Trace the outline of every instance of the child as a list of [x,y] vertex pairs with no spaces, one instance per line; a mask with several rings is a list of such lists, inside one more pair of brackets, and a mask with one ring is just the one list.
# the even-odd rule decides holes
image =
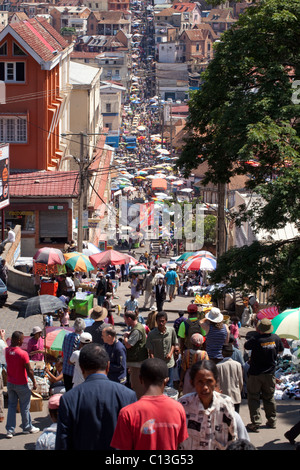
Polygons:
[[239,331],[239,318],[236,316],[231,318],[232,322],[229,327],[230,332],[234,337],[234,344],[233,342],[234,347],[239,348],[239,346],[238,339],[240,338]]
[[59,312],[60,326],[63,327],[69,327],[69,317],[70,319],[69,313],[69,309],[67,308],[65,308]]
[[56,433],[57,427],[58,410],[59,406],[60,399],[63,394],[55,394],[49,398],[48,404],[49,414],[53,424],[49,427],[44,429],[42,433],[37,440],[35,450],[55,450]]

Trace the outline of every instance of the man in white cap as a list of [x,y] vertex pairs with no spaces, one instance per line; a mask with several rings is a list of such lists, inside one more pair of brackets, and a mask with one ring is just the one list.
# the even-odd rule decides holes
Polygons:
[[81,369],[79,365],[79,359],[80,351],[84,345],[92,342],[92,336],[90,333],[84,332],[80,335],[79,341],[80,341],[78,350],[73,351],[73,352],[69,360],[70,364],[74,366],[73,381],[73,387],[77,386],[78,385],[84,381],[84,378]]
[[199,321],[201,326],[206,333],[205,337],[206,339],[206,350],[208,354],[210,360],[212,360],[216,363],[220,362],[223,358],[222,349],[224,344],[227,344],[229,341],[230,332],[228,327],[223,321],[223,315],[218,307],[214,307],[204,316],[206,317]]
[[276,428],[276,405],[274,397],[275,387],[275,371],[277,356],[283,352],[284,348],[281,340],[279,336],[273,333],[273,325],[269,319],[263,318],[257,325],[256,331],[244,345],[245,349],[251,351],[251,357],[250,366],[248,371],[247,388],[248,407],[250,415],[251,423],[247,425],[247,431],[258,432],[261,424],[260,403],[260,398],[262,398],[265,414],[267,421],[266,425],[271,428]]

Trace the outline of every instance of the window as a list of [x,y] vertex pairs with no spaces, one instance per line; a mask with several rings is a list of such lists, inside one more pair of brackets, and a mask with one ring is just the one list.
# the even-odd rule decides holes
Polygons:
[[19,46],[15,43],[13,43],[13,55],[16,56],[26,56],[26,53],[22,50],[20,46]]
[[25,80],[25,63],[23,62],[0,62],[0,80],[7,82],[24,82]]
[[7,54],[7,43],[5,42],[4,44],[0,46],[0,55],[2,56],[6,56]]
[[11,143],[27,143],[27,122],[26,118],[22,117],[9,116],[3,117],[0,116],[0,142]]
[[106,103],[106,112],[109,113],[111,112],[111,104],[110,103]]

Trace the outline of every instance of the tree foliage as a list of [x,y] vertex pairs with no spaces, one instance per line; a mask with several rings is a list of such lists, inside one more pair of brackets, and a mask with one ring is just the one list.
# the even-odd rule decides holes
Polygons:
[[[186,129],[188,135],[177,164],[187,177],[201,162],[207,162],[208,170],[203,183],[228,183],[234,175],[249,175],[247,189],[260,197],[249,211],[244,206],[236,217],[236,223],[251,219],[254,229],[272,231],[290,224],[299,229],[300,212],[299,195],[299,150],[300,146],[299,123],[300,106],[298,101],[296,79],[300,80],[300,0],[262,0],[256,5],[248,8],[233,27],[222,35],[221,41],[215,44],[214,56],[203,76],[203,87],[192,95],[189,104],[190,111]],[[300,292],[296,274],[299,262],[300,246],[299,237],[278,243],[270,240],[266,243],[255,242],[252,246],[232,249],[220,259],[213,280],[227,280],[229,285],[242,288],[246,286],[252,289],[259,287],[264,279],[264,289],[272,289],[278,302],[283,306],[293,303],[300,305]]]

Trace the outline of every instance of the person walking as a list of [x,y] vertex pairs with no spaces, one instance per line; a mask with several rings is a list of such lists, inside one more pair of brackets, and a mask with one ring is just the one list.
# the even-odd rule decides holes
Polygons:
[[154,305],[155,299],[153,290],[154,284],[155,269],[152,269],[150,273],[146,276],[144,280],[143,287],[145,293],[144,302],[143,308],[147,308],[148,303],[150,300],[150,310],[153,305]]
[[169,380],[167,384],[169,387],[173,387],[173,377],[175,361],[174,357],[174,353],[175,345],[179,343],[174,328],[167,326],[168,317],[166,312],[158,312],[156,319],[157,323],[157,328],[155,328],[149,332],[147,337],[146,344],[150,358],[158,358],[162,360],[167,364]]
[[222,351],[223,345],[228,343],[229,341],[230,332],[228,327],[223,321],[223,315],[219,308],[214,307],[204,316],[206,317],[199,321],[201,326],[205,332],[206,344],[206,350],[208,354],[209,358],[217,363],[223,359]]
[[110,362],[108,374],[108,377],[110,380],[125,384],[127,380],[126,352],[125,346],[122,342],[118,340],[117,336],[117,332],[115,328],[111,325],[107,325],[103,328],[102,335],[105,349],[109,357]]
[[283,352],[284,348],[283,344],[279,336],[273,333],[273,326],[270,319],[264,318],[257,324],[256,331],[244,345],[245,350],[251,351],[251,355],[250,366],[248,371],[247,388],[247,393],[248,405],[251,422],[247,426],[248,431],[259,432],[259,427],[262,423],[260,409],[260,399],[262,398],[264,408],[264,412],[267,420],[267,427],[276,428],[276,404],[274,396],[276,379],[275,378],[276,361],[279,354]]
[[154,287],[155,291],[155,295],[157,307],[157,310],[158,312],[163,311],[163,306],[166,299],[166,289],[165,285],[164,280],[161,276],[158,280],[158,284]]
[[72,365],[74,365],[74,370],[72,382],[73,384],[72,388],[76,386],[77,386],[84,381],[84,377],[83,377],[79,363],[79,360],[80,352],[84,345],[92,342],[92,337],[91,333],[83,332],[80,336],[78,349],[75,350],[70,357],[69,362]]
[[126,312],[124,316],[125,323],[131,330],[124,333],[123,341],[126,349],[127,368],[129,369],[130,383],[131,387],[136,393],[138,399],[140,398],[143,392],[143,388],[141,386],[139,378],[140,368],[143,361],[148,358],[148,352],[146,346],[146,334],[144,326],[138,321],[138,316],[133,312]]
[[136,401],[136,395],[134,391],[116,382],[109,380],[107,376],[109,368],[109,358],[103,346],[95,343],[85,345],[80,351],[79,362],[85,381],[63,395],[60,400],[58,416],[55,450],[112,450],[110,445],[119,414],[122,408]]
[[175,400],[163,394],[166,383],[168,380],[168,371],[167,364],[163,360],[156,358],[148,358],[143,363],[140,370],[140,378],[144,391],[143,396],[136,402],[123,408],[119,414],[116,427],[111,443],[111,447],[121,450],[177,450],[180,444],[188,438],[185,413],[183,407]]
[[62,346],[63,362],[63,378],[66,391],[70,390],[73,385],[73,381],[74,365],[69,364],[69,360],[74,350],[78,349],[80,336],[85,329],[86,325],[82,318],[77,318],[74,322],[74,332],[67,333],[64,338]]
[[167,288],[167,293],[169,296],[169,301],[172,302],[175,292],[176,282],[178,282],[178,276],[174,268],[169,268],[165,275],[165,279]]
[[6,428],[7,432],[6,437],[11,438],[15,435],[16,419],[17,405],[19,400],[22,423],[23,434],[36,433],[40,431],[40,429],[33,426],[30,412],[31,390],[28,383],[28,377],[31,378],[33,391],[36,389],[36,383],[33,371],[31,367],[28,353],[21,348],[24,340],[24,333],[19,331],[14,331],[11,338],[11,345],[5,349],[5,356],[7,368],[7,383],[8,405]]
[[179,389],[184,396],[185,394],[195,392],[195,390],[191,383],[190,376],[190,372],[192,365],[196,362],[201,361],[205,359],[209,359],[207,352],[203,349],[204,337],[199,333],[194,333],[190,339],[192,347],[184,350],[182,358]]
[[217,392],[218,376],[218,370],[216,364],[210,360],[204,360],[194,363],[191,369],[190,376],[195,392],[184,395],[178,400],[185,409],[189,437],[179,447],[180,450],[225,450],[228,444],[238,438],[237,423],[234,407],[230,397]]
[[191,304],[187,306],[188,318],[180,323],[177,335],[179,339],[180,347],[182,355],[185,349],[190,349],[194,346],[191,342],[191,338],[193,334],[198,333],[204,336],[206,332],[201,328],[198,316],[198,308],[196,304]]
[[230,396],[234,405],[236,412],[239,412],[241,402],[242,398],[243,382],[243,370],[242,366],[239,362],[232,359],[233,349],[233,344],[225,344],[222,349],[223,360],[218,363],[217,366],[219,378],[219,385],[221,393]]
[[89,318],[95,321],[90,325],[86,327],[84,331],[91,334],[92,336],[93,342],[96,343],[103,345],[104,344],[102,336],[102,332],[104,327],[106,324],[104,320],[106,319],[108,314],[107,309],[101,306],[97,305],[89,311]]
[[104,274],[101,270],[98,274],[99,278],[97,283],[96,290],[97,301],[99,306],[103,306],[103,304],[107,290],[106,280],[105,279]]

